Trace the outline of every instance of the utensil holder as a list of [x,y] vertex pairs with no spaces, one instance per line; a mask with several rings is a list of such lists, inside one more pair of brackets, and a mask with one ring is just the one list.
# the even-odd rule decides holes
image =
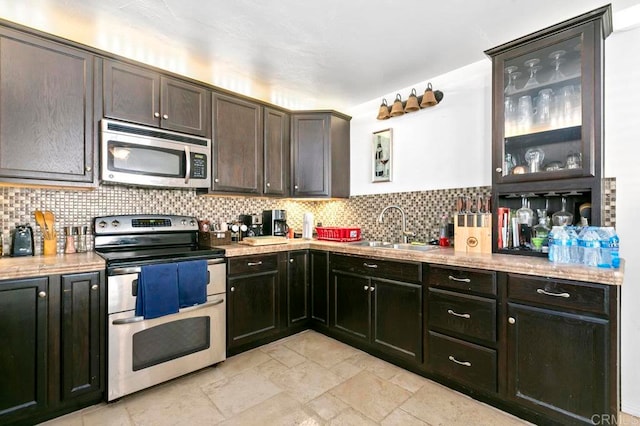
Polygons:
[[57,253],[57,240],[55,239],[44,239],[43,242],[43,255],[56,255]]

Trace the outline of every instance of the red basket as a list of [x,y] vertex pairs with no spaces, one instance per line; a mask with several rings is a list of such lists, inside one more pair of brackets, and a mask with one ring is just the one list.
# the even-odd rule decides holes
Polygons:
[[318,240],[323,240],[344,242],[348,242],[357,241],[361,240],[361,228],[335,227],[316,227],[317,234],[318,236]]

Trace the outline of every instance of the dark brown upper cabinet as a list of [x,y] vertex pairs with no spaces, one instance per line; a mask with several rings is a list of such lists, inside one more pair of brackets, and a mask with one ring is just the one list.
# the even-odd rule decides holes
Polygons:
[[289,194],[290,156],[290,119],[289,115],[281,111],[266,107],[264,109],[264,183],[263,192],[265,195],[284,196]]
[[326,197],[345,198],[349,196],[350,190],[350,117],[333,112],[307,112],[292,114],[292,147],[291,151],[292,159],[292,184],[291,195],[295,197]]
[[601,178],[603,165],[602,144],[604,40],[611,32],[611,9],[609,5],[486,51],[493,62],[493,184],[500,184],[578,178]]
[[219,94],[213,94],[213,180],[211,188],[214,192],[224,192],[254,194],[262,194],[263,167],[262,107],[258,104],[233,97]]
[[210,106],[209,90],[204,87],[181,80],[166,76],[152,70],[106,59],[104,65],[104,115],[108,117],[205,137],[209,136]]
[[493,252],[539,256],[548,256],[544,249],[537,249],[528,241],[516,243],[503,241],[498,212],[500,208],[507,208],[514,212],[526,204],[538,215],[545,214],[550,218],[553,213],[563,209],[562,199],[566,198],[566,209],[573,214],[575,225],[580,223],[580,206],[591,205],[588,221],[589,225],[602,225],[602,193],[604,170],[603,100],[604,70],[604,40],[612,31],[610,4],[584,14],[486,51],[492,60],[492,97],[493,101],[492,124]]
[[95,160],[92,118],[93,110],[93,86],[94,56],[88,52],[59,44],[39,37],[2,27],[0,31],[0,180],[7,182],[49,184],[76,186],[93,186],[95,179]]

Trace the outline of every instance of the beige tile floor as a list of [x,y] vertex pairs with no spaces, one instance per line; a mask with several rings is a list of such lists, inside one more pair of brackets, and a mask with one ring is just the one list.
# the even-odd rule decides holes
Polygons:
[[[388,426],[433,425],[522,425],[527,423],[517,418],[318,333],[306,331],[230,358],[220,364],[122,398],[114,403],[97,405],[44,423],[49,426],[112,425],[304,425],[381,425]],[[640,419],[627,416],[624,424],[640,424]]]

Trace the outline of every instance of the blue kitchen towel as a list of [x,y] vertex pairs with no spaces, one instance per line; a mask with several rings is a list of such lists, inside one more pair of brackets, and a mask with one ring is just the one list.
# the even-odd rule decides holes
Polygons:
[[207,286],[208,282],[207,265],[207,260],[196,260],[194,261],[187,261],[178,263],[178,277],[179,299],[179,307],[185,307],[205,303],[207,299]]
[[138,287],[136,303],[136,316],[142,316],[146,319],[150,319],[179,312],[179,299],[177,265],[174,263],[160,264],[142,266],[138,282]]

